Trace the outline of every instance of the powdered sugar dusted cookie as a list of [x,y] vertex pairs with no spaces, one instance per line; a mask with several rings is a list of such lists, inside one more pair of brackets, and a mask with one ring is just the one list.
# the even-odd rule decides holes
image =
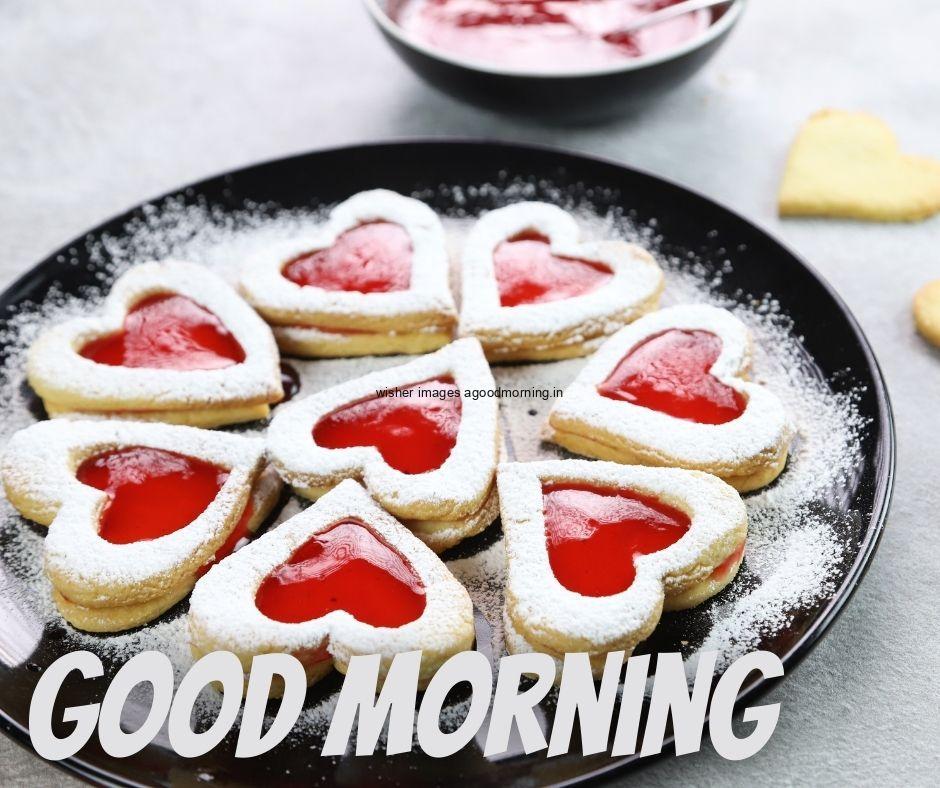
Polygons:
[[623,650],[627,656],[654,631],[663,610],[691,608],[718,593],[734,578],[743,558],[748,526],[746,510],[738,492],[719,479],[702,472],[578,460],[501,464],[498,477],[507,559],[504,618],[510,652],[538,651],[562,660],[566,652],[587,652],[599,677],[609,652]]
[[467,338],[401,366],[372,373],[328,389],[279,409],[268,430],[268,447],[272,461],[285,480],[301,495],[315,499],[344,479],[358,479],[383,507],[400,519],[426,543],[439,552],[486,528],[499,514],[494,478],[500,444],[495,383],[478,341]]
[[630,464],[683,467],[715,474],[742,492],[765,486],[778,476],[785,465],[793,429],[780,400],[765,387],[742,379],[750,364],[751,336],[746,326],[728,311],[707,305],[689,305],[660,310],[621,330],[600,348],[549,413],[550,440],[578,454]]
[[276,473],[265,467],[262,440],[182,426],[138,422],[57,420],[37,423],[15,434],[2,456],[2,479],[8,499],[27,518],[50,527],[44,545],[46,572],[53,586],[53,598],[64,618],[78,628],[93,631],[116,631],[141,625],[161,614],[187,594],[203,568],[233,551],[258,528],[277,500],[282,485]]
[[352,656],[380,654],[382,678],[397,653],[422,650],[420,682],[423,687],[437,669],[452,654],[471,648],[474,640],[473,611],[470,597],[437,556],[387,513],[380,509],[357,483],[348,479],[313,505],[210,570],[197,584],[190,601],[189,626],[193,652],[197,657],[216,650],[231,651],[240,657],[247,676],[254,655],[275,652],[291,653],[303,663],[311,684],[335,667],[344,673]]
[[211,427],[263,418],[269,414],[269,405],[282,399],[278,350],[268,327],[222,278],[201,266],[177,261],[142,263],[117,279],[99,316],[76,318],[44,331],[28,351],[27,376],[51,416],[93,414]]
[[448,282],[449,264],[443,229],[437,215],[424,203],[383,189],[358,193],[335,208],[325,226],[279,243],[247,263],[241,275],[241,291],[272,326],[279,345],[287,353],[310,357],[376,355],[428,352],[450,342],[457,315]]
[[477,221],[466,243],[462,260],[462,304],[460,322],[460,335],[478,337],[490,360],[546,360],[588,355],[603,339],[624,325],[657,307],[664,277],[652,257],[638,246],[618,241],[582,243],[577,222],[563,210],[547,203],[525,202],[490,212]]

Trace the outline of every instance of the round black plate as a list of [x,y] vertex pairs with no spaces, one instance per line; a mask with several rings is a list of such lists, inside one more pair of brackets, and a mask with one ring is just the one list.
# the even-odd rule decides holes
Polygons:
[[[724,275],[720,288],[727,293],[772,293],[792,318],[808,352],[834,391],[858,390],[858,411],[871,421],[862,438],[860,468],[839,494],[836,515],[854,522],[855,533],[835,592],[760,645],[781,655],[788,674],[825,632],[857,587],[877,545],[887,513],[894,472],[895,442],[893,419],[883,378],[869,345],[848,309],[830,287],[790,250],[735,213],[677,185],[618,164],[554,150],[485,142],[414,141],[328,150],[262,164],[199,182],[170,196],[186,202],[205,202],[225,212],[243,209],[246,203],[271,203],[287,208],[320,207],[365,189],[384,187],[407,193],[423,190],[441,211],[454,208],[454,192],[441,191],[439,185],[465,186],[505,183],[516,176],[547,183],[575,198],[588,196],[600,210],[616,204],[630,210],[640,223],[656,217],[664,254],[694,251],[705,264],[731,258],[732,270]],[[60,764],[84,777],[107,784],[217,784],[340,785],[375,784],[427,785],[460,782],[489,785],[540,785],[575,781],[636,762],[637,758],[581,757],[574,745],[570,755],[547,759],[543,753],[487,761],[473,743],[451,759],[435,761],[418,752],[393,757],[323,759],[308,746],[281,747],[248,762],[235,760],[226,744],[204,757],[186,761],[158,743],[133,757],[118,761],[107,756],[93,739],[78,756]],[[48,628],[27,662],[12,664],[9,655],[23,653],[23,628],[12,625],[25,614],[2,589],[16,578],[0,563],[0,727],[28,747],[28,703],[41,670],[62,654],[63,645],[54,628]],[[47,258],[0,295],[0,315],[25,300],[41,301],[51,284],[73,294],[95,279],[85,243],[107,234],[120,236],[129,221],[143,217],[143,206],[105,223]],[[739,703],[768,688],[769,682],[754,680],[743,688]],[[100,700],[101,683],[84,697],[68,696],[70,705]],[[657,636],[653,650],[676,650],[676,646]],[[465,206],[470,211],[487,205],[482,194]],[[105,664],[109,676],[118,666]],[[310,700],[324,690],[314,687]]]

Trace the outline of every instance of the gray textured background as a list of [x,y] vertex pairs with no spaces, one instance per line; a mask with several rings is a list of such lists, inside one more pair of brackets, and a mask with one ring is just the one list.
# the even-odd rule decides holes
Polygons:
[[[613,157],[678,180],[713,196],[768,227],[812,261],[845,297],[867,331],[888,377],[898,420],[900,444],[898,483],[888,529],[874,565],[850,606],[818,649],[768,699],[783,704],[778,730],[766,748],[749,762],[727,764],[707,748],[700,754],[663,760],[625,780],[652,785],[937,784],[940,755],[936,677],[939,671],[934,594],[940,582],[940,496],[934,474],[940,459],[936,414],[940,392],[940,357],[913,334],[909,300],[922,281],[940,276],[940,218],[912,226],[879,226],[830,221],[778,221],[773,198],[787,147],[802,119],[825,106],[872,110],[892,123],[908,150],[940,157],[940,4],[933,0],[754,0],[732,39],[702,74],[639,117],[592,129],[544,129],[463,106],[420,84],[385,47],[355,0],[137,2],[0,0],[0,284],[4,285],[54,248],[113,213],[181,183],[263,159],[324,146],[405,135],[481,135],[556,144]],[[72,785],[72,781],[0,736],[0,785],[9,786]]]

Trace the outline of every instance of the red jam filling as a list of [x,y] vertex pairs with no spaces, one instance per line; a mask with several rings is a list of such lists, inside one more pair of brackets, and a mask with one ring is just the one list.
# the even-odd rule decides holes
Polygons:
[[300,623],[321,617],[335,610],[344,610],[359,621],[373,626],[398,627],[415,620],[423,613],[426,602],[424,585],[412,567],[393,549],[360,522],[347,519],[310,539],[295,551],[288,561],[275,569],[262,582],[256,596],[256,607],[267,617],[283,623]]
[[282,272],[284,277],[300,286],[313,286],[332,291],[355,291],[365,293],[401,291],[410,288],[412,253],[411,237],[400,225],[380,221],[362,224],[342,234],[330,248],[300,255],[287,263]]
[[77,481],[107,493],[110,500],[101,515],[98,534],[107,541],[118,545],[155,539],[177,531],[194,521],[213,501],[228,477],[227,471],[210,463],[173,452],[147,447],[132,447],[108,451],[86,459],[76,472]]
[[95,362],[111,366],[187,370],[209,370],[227,367],[245,361],[245,353],[238,342],[216,315],[187,297],[170,294],[161,294],[148,297],[134,306],[125,319],[123,331],[88,342],[80,351],[82,356]]
[[713,570],[711,577],[717,578],[728,573],[743,555],[746,546],[746,542],[742,542],[724,561]]
[[568,590],[592,597],[608,596],[622,592],[631,586],[636,574],[634,561],[637,556],[658,552],[677,542],[690,528],[690,519],[686,514],[649,496],[625,490],[614,490],[586,485],[548,484],[543,486],[543,506],[549,561],[556,578]]
[[682,419],[710,425],[724,424],[738,418],[745,409],[747,401],[739,392],[716,379],[709,371],[721,353],[721,340],[709,331],[672,329],[648,339],[630,351],[613,372],[598,388],[599,393],[607,398],[626,401]]
[[573,258],[558,257],[551,253],[549,239],[536,233],[525,232],[499,244],[493,254],[494,271],[498,286],[501,305],[505,307],[562,300],[590,292],[601,286],[613,276],[612,272],[603,265]]
[[373,445],[390,466],[406,474],[420,474],[439,468],[447,459],[456,443],[461,419],[461,401],[458,387],[450,377],[444,377],[393,390],[393,395],[372,397],[343,407],[321,418],[313,428],[313,439],[318,446],[333,449]]
[[674,4],[680,0],[398,0],[390,5],[391,15],[398,24],[417,39],[450,55],[524,71],[537,72],[577,71],[618,65],[635,58],[672,49],[705,32],[713,18],[709,11],[698,11],[630,33],[622,32],[625,26],[656,10]]

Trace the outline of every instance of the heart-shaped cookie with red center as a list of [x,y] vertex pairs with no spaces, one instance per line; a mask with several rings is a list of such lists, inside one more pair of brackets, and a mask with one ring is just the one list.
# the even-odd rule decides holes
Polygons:
[[37,423],[13,436],[4,453],[0,470],[8,499],[25,517],[50,527],[45,542],[45,568],[54,590],[53,598],[65,618],[79,628],[94,631],[114,631],[140,625],[162,613],[187,594],[203,568],[230,553],[260,525],[275,504],[282,486],[276,472],[265,467],[263,443],[257,439],[181,426],[137,422],[56,420]]
[[742,492],[755,489],[773,482],[785,465],[793,428],[780,400],[766,388],[743,379],[750,364],[751,337],[747,327],[728,311],[703,304],[662,309],[622,329],[602,346],[552,408],[549,417],[550,438],[560,445],[579,454],[630,464],[680,467],[714,473]]
[[267,417],[270,405],[283,398],[277,348],[269,328],[226,282],[204,267],[179,261],[140,264],[116,280],[99,316],[75,318],[43,332],[29,350],[26,376],[52,417],[68,414],[94,414],[210,427]]
[[624,650],[626,656],[655,629],[663,610],[689,608],[715,595],[733,580],[742,561],[747,533],[747,514],[739,493],[716,477],[695,471],[618,465],[613,463],[567,460],[501,464],[498,477],[507,559],[505,622],[510,652],[536,651],[550,654],[560,662],[566,652],[587,652],[599,676],[609,652]]
[[420,682],[423,687],[439,666],[454,654],[472,647],[474,637],[472,604],[468,594],[433,552],[386,512],[379,508],[359,485],[348,479],[308,508],[214,567],[198,582],[190,600],[189,627],[193,652],[197,657],[219,649],[237,654],[248,672],[255,654],[278,652],[290,653],[302,661],[311,684],[335,667],[344,673],[352,656],[379,653],[383,677],[397,653],[422,650]]
[[478,341],[468,338],[398,367],[375,372],[328,389],[279,409],[268,430],[268,445],[271,459],[285,480],[300,494],[315,499],[344,479],[358,479],[383,507],[399,518],[437,552],[483,529],[495,519],[498,508],[494,479],[499,450],[498,405],[493,377]]
[[425,204],[384,189],[359,193],[334,208],[327,223],[279,243],[248,260],[241,274],[240,291],[270,324],[283,351],[302,356],[345,356],[429,352],[450,341],[457,314],[449,287],[449,261],[443,229],[437,215]]
[[566,211],[546,203],[528,202],[515,204],[486,214],[476,223],[466,243],[462,260],[462,306],[460,320],[460,335],[478,337],[490,360],[545,360],[587,355],[609,334],[656,307],[663,284],[662,274],[652,257],[637,246],[617,241],[582,243],[577,222]]

